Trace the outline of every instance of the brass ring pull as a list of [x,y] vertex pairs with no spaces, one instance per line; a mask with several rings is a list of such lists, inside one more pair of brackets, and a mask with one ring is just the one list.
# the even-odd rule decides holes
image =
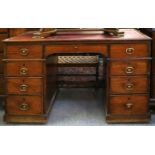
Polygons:
[[28,74],[28,68],[24,67],[23,66],[20,70],[20,75],[22,75],[23,76]]
[[23,84],[21,85],[20,86],[20,91],[24,92],[28,90],[28,85],[24,84]]
[[133,107],[133,103],[129,103],[131,102],[127,103],[126,102],[125,106],[127,109],[131,109]]
[[127,54],[129,55],[133,54],[133,53],[135,49],[133,48],[127,48],[126,51]]
[[29,104],[24,102],[19,105],[19,109],[22,111],[27,111],[29,108]]
[[126,74],[133,74],[134,70],[134,67],[130,66],[128,66],[128,68],[127,66],[125,70]]
[[126,84],[126,88],[128,91],[132,91],[134,89],[134,85],[135,84],[130,83]]
[[20,53],[22,56],[26,56],[30,53],[29,52],[27,48],[24,48],[20,49]]

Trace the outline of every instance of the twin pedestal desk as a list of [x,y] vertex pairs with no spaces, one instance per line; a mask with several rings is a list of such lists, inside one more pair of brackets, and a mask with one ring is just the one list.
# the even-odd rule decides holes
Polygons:
[[125,33],[123,37],[114,37],[101,33],[103,32],[89,33],[85,32],[69,33],[58,33],[47,38],[33,38],[33,32],[29,32],[16,37],[11,38],[4,40],[4,64],[6,97],[5,98],[5,112],[4,121],[14,123],[46,123],[48,120],[48,115],[52,107],[57,90],[57,55],[61,54],[70,53],[74,54],[81,53],[87,53],[100,54],[106,59],[106,96],[105,94],[106,101],[105,105],[106,115],[106,121],[110,123],[125,122],[149,122],[150,118],[149,110],[150,78],[150,68],[151,54],[150,45],[151,39],[138,31],[134,29],[122,29]]

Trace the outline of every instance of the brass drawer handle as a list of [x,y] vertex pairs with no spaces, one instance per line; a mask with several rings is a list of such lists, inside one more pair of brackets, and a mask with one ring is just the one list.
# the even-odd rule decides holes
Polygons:
[[134,67],[130,66],[128,66],[128,68],[127,66],[125,70],[126,74],[133,74],[134,70]]
[[27,48],[24,48],[20,49],[20,53],[22,56],[26,56],[30,53],[29,52]]
[[24,102],[19,105],[19,109],[22,111],[27,111],[29,108],[29,104]]
[[78,49],[78,46],[74,46],[74,49]]
[[23,84],[21,85],[20,86],[20,91],[24,92],[28,90],[28,85],[24,84]]
[[132,91],[134,89],[134,85],[135,84],[130,83],[126,84],[126,88],[128,91]]
[[127,48],[126,51],[127,54],[129,55],[133,54],[135,49],[133,48]]
[[24,67],[23,66],[20,70],[20,75],[22,75],[23,76],[28,74],[28,68]]
[[126,103],[125,106],[127,109],[131,109],[133,107],[133,103]]

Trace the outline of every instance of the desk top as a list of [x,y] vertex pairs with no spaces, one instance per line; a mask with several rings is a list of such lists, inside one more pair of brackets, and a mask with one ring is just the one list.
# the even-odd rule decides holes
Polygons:
[[45,38],[33,38],[33,35],[34,31],[29,32],[22,34],[21,35],[10,38],[3,40],[3,42],[59,42],[76,41],[117,41],[134,40],[151,40],[151,38],[147,36],[135,29],[121,29],[119,30],[124,32],[124,36],[123,37],[119,37],[113,36],[107,34],[103,34],[103,32],[101,31],[83,32],[64,32],[58,33],[49,37]]

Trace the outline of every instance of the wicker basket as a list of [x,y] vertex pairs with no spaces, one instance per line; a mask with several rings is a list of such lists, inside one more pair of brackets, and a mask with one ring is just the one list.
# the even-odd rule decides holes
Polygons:
[[98,56],[58,56],[58,64],[81,64],[79,63],[86,64],[93,64],[91,63],[95,64],[93,63],[98,63],[99,59]]

